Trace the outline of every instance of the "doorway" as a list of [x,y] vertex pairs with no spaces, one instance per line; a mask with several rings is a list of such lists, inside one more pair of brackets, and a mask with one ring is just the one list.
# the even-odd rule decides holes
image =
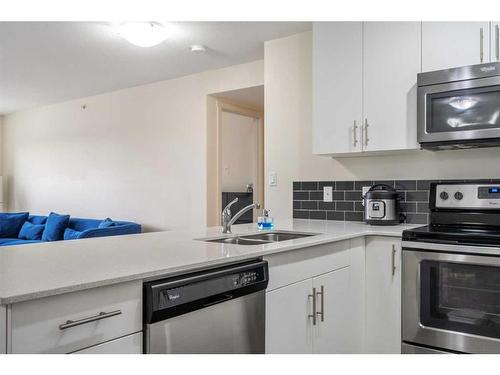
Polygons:
[[[220,225],[222,208],[235,198],[239,200],[232,208],[233,215],[243,207],[256,201],[264,208],[264,112],[264,90],[263,86],[252,87],[212,94],[208,98],[207,193],[207,224],[211,226]],[[255,222],[259,212],[255,210],[241,217],[235,224]]]

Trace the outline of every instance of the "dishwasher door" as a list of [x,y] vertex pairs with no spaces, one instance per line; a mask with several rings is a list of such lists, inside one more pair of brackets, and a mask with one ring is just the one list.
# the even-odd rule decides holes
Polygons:
[[246,295],[161,321],[145,325],[145,353],[158,354],[166,353],[177,354],[227,354],[264,353],[265,349],[265,290]]

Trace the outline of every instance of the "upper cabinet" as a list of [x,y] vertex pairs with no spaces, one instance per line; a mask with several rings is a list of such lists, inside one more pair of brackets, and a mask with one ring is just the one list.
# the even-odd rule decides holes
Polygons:
[[387,152],[418,149],[416,116],[417,108],[417,73],[476,64],[500,61],[500,22],[320,22],[313,25],[313,153],[337,157],[363,155],[369,152]]
[[313,28],[313,153],[340,156],[354,154],[358,155],[366,151],[379,151],[413,149],[417,148],[416,133],[416,85],[417,75],[421,70],[421,22],[334,22],[332,23],[314,23]]
[[[490,62],[490,22],[422,22],[422,71],[431,71],[444,69],[461,66],[477,64]],[[491,40],[494,42],[495,38]]]
[[313,41],[313,122],[315,130],[313,134],[313,153],[318,154],[328,154],[334,150],[339,153],[358,152],[362,150],[361,138],[362,108],[362,60],[363,52],[362,48],[363,26],[361,22],[322,22],[314,24]]
[[416,129],[417,75],[421,70],[421,22],[365,22],[363,29],[363,114],[364,118],[362,126],[363,151],[376,151],[414,149],[418,147]]

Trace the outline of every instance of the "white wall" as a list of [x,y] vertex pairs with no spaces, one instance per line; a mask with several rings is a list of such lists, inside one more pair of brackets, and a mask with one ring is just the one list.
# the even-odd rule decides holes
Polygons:
[[259,121],[253,118],[229,112],[223,111],[221,121],[221,156],[222,172],[221,181],[222,191],[231,192],[242,192],[246,191],[247,184],[251,183],[257,188],[258,154],[258,131]]
[[4,122],[4,175],[7,179],[9,210],[28,210],[33,213],[46,214],[51,210],[79,217],[108,217],[136,221],[145,225],[146,229],[163,229],[205,226],[206,219],[207,94],[263,84],[263,61],[256,62],[203,73],[53,105],[22,111],[6,116]]
[[[309,180],[343,180],[457,178],[500,178],[500,167],[498,162],[500,155],[500,148],[440,152],[416,151],[398,155],[361,157],[336,160],[329,158],[312,155],[311,130],[312,79],[311,72],[311,33],[307,32],[281,39],[270,41],[265,43],[265,153],[266,183],[265,194],[266,204],[274,216],[280,218],[290,218],[292,214],[292,181]],[[270,187],[266,184],[269,172],[278,172],[278,187]]]

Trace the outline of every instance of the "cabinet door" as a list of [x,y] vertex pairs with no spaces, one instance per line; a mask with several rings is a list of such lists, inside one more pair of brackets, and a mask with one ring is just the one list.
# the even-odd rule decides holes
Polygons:
[[364,49],[363,70],[364,74],[363,95],[363,110],[364,114],[363,135],[364,150],[371,151],[409,149],[417,149],[416,118],[416,107],[417,75],[421,70],[421,24],[417,22],[365,22],[364,27]]
[[422,69],[424,72],[482,63],[490,62],[490,42],[489,44],[490,27],[489,22],[422,22]]
[[313,278],[313,286],[316,290],[317,308],[317,322],[313,329],[313,352],[326,354],[331,353],[356,353],[356,341],[355,343],[356,336],[352,334],[356,329],[357,325],[363,323],[353,319],[353,315],[350,288],[350,267],[347,267]]
[[362,117],[362,22],[318,22],[313,24],[313,153],[318,154],[344,153],[361,151],[360,128]]
[[500,22],[492,22],[490,26],[490,57],[491,55],[490,61],[495,62],[499,62],[500,60]]
[[4,305],[0,305],[0,354],[4,354],[8,351],[6,346],[7,342],[7,325],[6,306]]
[[276,354],[279,353],[287,353],[308,354],[312,353],[312,322],[309,316],[312,312],[312,299],[310,296],[312,293],[312,280],[308,279],[303,281],[280,288],[266,293],[266,353]]
[[367,237],[366,244],[366,331],[365,352],[370,353],[401,353],[401,239],[386,237]]

